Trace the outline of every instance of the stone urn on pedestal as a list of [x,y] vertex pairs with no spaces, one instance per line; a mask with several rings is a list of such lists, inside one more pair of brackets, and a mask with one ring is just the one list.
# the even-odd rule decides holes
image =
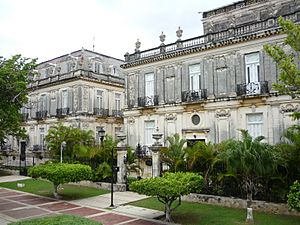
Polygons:
[[160,155],[160,148],[162,147],[162,143],[161,143],[158,141],[162,138],[163,134],[159,133],[157,128],[157,132],[152,134],[152,136],[155,141],[155,142],[150,148],[152,152],[152,177],[159,177],[160,175],[161,170]]
[[119,169],[119,171],[117,175],[117,183],[120,183],[125,184],[126,182],[126,164],[125,164],[127,157],[127,150],[125,141],[126,137],[127,136],[123,133],[119,133],[116,138],[120,141],[119,142],[117,145],[117,166]]

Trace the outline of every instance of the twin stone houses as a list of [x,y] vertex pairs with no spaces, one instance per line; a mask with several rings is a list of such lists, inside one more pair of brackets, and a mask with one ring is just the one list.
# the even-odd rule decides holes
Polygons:
[[[152,49],[141,50],[142,43],[138,39],[134,52],[125,54],[125,61],[84,49],[41,63],[38,67],[39,75],[33,78],[34,82],[30,86],[31,91],[28,106],[22,109],[24,125],[29,136],[27,150],[46,149],[44,138],[51,126],[58,123],[93,130],[97,141],[98,130],[102,127],[109,134],[113,136],[122,131],[127,135],[126,143],[134,148],[139,144],[145,152],[154,142],[151,134],[158,132],[163,134],[161,142],[165,143],[166,137],[176,133],[188,140],[188,145],[201,141],[217,143],[223,140],[240,137],[238,129],[247,129],[253,137],[264,135],[268,143],[273,144],[279,142],[283,130],[298,122],[291,119],[290,114],[299,110],[299,100],[286,95],[279,95],[272,87],[272,83],[278,82],[279,70],[273,60],[264,52],[263,47],[266,43],[283,45],[287,52],[291,50],[283,42],[284,37],[278,24],[278,17],[282,16],[295,22],[300,22],[300,0],[243,0],[203,13],[203,35],[187,39],[182,38],[183,30],[179,27],[176,33],[177,41],[169,44],[165,42],[165,34],[160,35],[160,43],[154,44]],[[8,148],[18,149],[17,142],[10,139]]]

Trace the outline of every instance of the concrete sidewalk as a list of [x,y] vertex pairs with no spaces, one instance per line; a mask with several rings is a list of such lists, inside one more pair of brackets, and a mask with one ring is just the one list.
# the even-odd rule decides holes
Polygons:
[[[22,211],[27,210],[26,215],[30,215],[31,211],[34,214],[38,208],[40,215],[33,215],[31,217],[39,216],[43,216],[50,213],[52,210],[56,213],[74,213],[79,215],[86,212],[86,210],[95,214],[86,217],[103,222],[103,224],[125,224],[138,225],[143,224],[147,225],[166,224],[170,224],[154,219],[164,215],[164,212],[128,205],[123,205],[125,204],[147,198],[147,196],[138,194],[133,192],[114,192],[113,198],[115,207],[112,210],[108,209],[110,205],[111,197],[110,193],[98,196],[66,202],[67,201],[58,201],[51,199],[48,200],[39,196],[34,197],[39,198],[31,201],[27,199],[34,195],[22,192],[14,191],[10,191],[7,189],[2,189],[1,192],[13,192],[9,194],[16,194],[20,193],[22,196],[15,198],[11,197],[9,198],[6,193],[0,194],[0,199],[2,196],[2,203],[8,204],[6,206],[0,202],[0,225],[4,225],[11,221],[17,221],[14,219],[18,213],[25,213]],[[29,179],[29,177],[19,176],[14,175],[12,176],[8,176],[0,177],[0,182],[21,181],[25,179]],[[68,204],[72,207],[76,208],[73,210],[64,211],[59,208],[57,212],[55,208],[61,207],[61,204]],[[12,207],[15,203],[15,207],[8,209],[11,204]],[[49,207],[51,210],[48,212],[44,212],[48,210]],[[22,218],[17,218],[17,220],[24,218],[23,216]],[[23,204],[29,204],[26,206]],[[45,201],[50,201],[46,203]]]

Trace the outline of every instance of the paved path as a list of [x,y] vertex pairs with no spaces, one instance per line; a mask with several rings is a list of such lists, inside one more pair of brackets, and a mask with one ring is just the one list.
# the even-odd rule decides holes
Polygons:
[[[146,198],[146,196],[137,195],[136,193],[128,192],[115,192],[114,197],[115,205],[119,206],[112,210],[105,209],[110,205],[110,194],[89,198],[67,202],[44,197],[18,191],[0,188],[0,225],[5,225],[11,222],[26,219],[37,217],[61,214],[71,214],[83,216],[90,219],[102,222],[105,225],[114,225],[118,224],[131,225],[150,225],[169,224],[160,221],[152,219],[163,214],[162,212],[138,207],[128,206],[120,206],[122,204]],[[0,182],[14,181],[26,179],[26,177],[14,176],[4,177],[0,177]]]

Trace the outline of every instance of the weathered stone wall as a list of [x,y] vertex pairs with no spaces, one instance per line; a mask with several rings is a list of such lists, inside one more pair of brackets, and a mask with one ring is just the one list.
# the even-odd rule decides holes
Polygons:
[[[71,183],[77,185],[81,186],[97,188],[98,189],[111,190],[111,183],[99,182],[83,181],[75,183]],[[122,192],[126,191],[126,185],[124,184],[114,184],[114,191],[117,191]]]
[[[184,196],[182,200],[192,202],[202,203],[206,203],[215,205],[228,207],[233,208],[246,208],[247,205],[246,200],[237,198],[229,197],[216,196],[210,195],[198,194],[192,193],[192,194],[185,196]],[[280,204],[269,202],[262,201],[258,201],[254,200],[252,204],[253,211],[257,211],[275,214],[292,215],[300,216],[300,213],[293,210],[289,210],[286,204]]]

